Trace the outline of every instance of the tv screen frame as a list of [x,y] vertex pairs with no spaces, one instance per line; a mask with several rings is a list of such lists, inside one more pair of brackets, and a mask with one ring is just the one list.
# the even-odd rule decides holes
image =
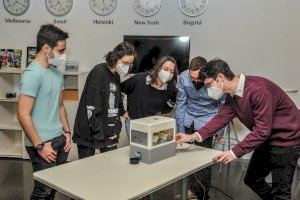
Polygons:
[[[123,35],[123,41],[125,41],[131,43],[135,48],[137,53],[137,57],[133,63],[134,65],[130,71],[130,73],[136,73],[146,71],[150,70],[148,69],[150,68],[143,69],[139,69],[139,68],[144,66],[140,66],[141,62],[142,59],[147,55],[146,52],[142,55],[139,54],[140,49],[137,48],[137,44],[133,44],[132,42],[134,39],[139,40],[155,40],[156,44],[161,40],[165,42],[169,40],[175,41],[177,40],[186,44],[183,44],[185,53],[180,54],[180,56],[165,54],[162,52],[160,52],[161,54],[157,59],[156,61],[161,57],[165,55],[169,55],[174,57],[177,61],[178,68],[179,74],[187,69],[188,69],[190,57],[191,36],[187,35]],[[153,44],[155,45],[151,48],[146,49],[149,54],[150,49],[151,49],[155,52],[155,48],[154,51],[153,48],[157,47],[157,45]],[[178,59],[178,57],[184,57],[184,59]],[[177,51],[175,51],[171,53],[177,53]]]

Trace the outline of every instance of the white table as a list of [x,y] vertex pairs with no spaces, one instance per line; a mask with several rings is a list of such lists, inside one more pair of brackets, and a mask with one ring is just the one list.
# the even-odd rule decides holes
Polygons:
[[125,147],[116,150],[72,162],[56,167],[34,173],[34,179],[43,183],[70,197],[77,199],[95,200],[108,199],[118,200],[135,199],[145,196],[183,178],[182,199],[187,198],[187,176],[212,164],[212,158],[220,151],[199,147],[178,151],[175,157],[170,158],[150,165],[142,163],[135,165],[129,165],[129,147]]

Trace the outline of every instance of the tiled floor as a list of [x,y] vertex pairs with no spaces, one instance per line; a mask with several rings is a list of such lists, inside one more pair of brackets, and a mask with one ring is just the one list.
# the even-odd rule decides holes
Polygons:
[[[16,160],[10,159],[2,159],[0,162],[0,200],[17,200],[28,199],[29,196],[32,189],[33,182],[32,181],[32,172],[31,165],[29,161]],[[259,199],[257,195],[252,192],[243,182],[244,173],[242,170],[240,163],[236,162],[231,164],[230,166],[223,166],[222,174],[219,174],[219,165],[213,165],[212,186],[213,186],[210,191],[211,197],[212,200],[226,200],[230,199],[220,192],[217,187],[235,200],[255,200]],[[172,200],[179,191],[180,183],[178,182],[158,191],[151,195],[151,199],[160,200]],[[292,187],[293,195],[293,200],[300,199],[300,168],[297,168],[294,179],[294,182]],[[60,194],[56,195],[56,199],[66,199]]]

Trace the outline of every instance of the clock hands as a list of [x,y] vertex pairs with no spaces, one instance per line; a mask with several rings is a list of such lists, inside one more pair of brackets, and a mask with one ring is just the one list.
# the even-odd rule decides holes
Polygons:
[[55,4],[55,8],[58,4],[59,5],[61,10],[62,10],[61,2],[60,1],[56,1],[58,2]]
[[26,7],[26,6],[18,1],[17,0],[14,4],[14,5],[17,4],[22,5],[20,6]]
[[116,6],[117,2],[117,0],[90,0],[90,7],[94,13],[95,12],[98,15],[107,15],[111,13],[112,13]]
[[14,7],[17,2],[16,0],[12,6],[13,9]]
[[149,13],[151,9],[149,5],[149,1],[145,2],[147,3],[148,10],[147,11],[146,9],[147,15],[149,10]]
[[102,0],[104,8],[107,10],[109,9],[106,7],[105,0]]
[[197,6],[194,0],[193,0],[193,4],[196,9],[197,9]]
[[139,0],[135,0],[133,6],[135,11],[139,14],[146,17],[151,16],[157,13],[160,8],[161,4],[161,0],[142,0],[144,1]]
[[29,5],[25,5],[29,3],[26,1],[23,2],[22,0],[21,2],[18,0],[3,0],[3,3],[5,7],[8,12],[14,15],[19,15],[25,13],[28,6]]

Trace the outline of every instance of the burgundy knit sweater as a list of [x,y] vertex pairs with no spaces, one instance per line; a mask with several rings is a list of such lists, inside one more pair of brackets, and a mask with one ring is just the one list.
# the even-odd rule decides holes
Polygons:
[[246,76],[243,97],[227,95],[225,104],[218,114],[206,125],[200,129],[198,131],[203,140],[213,135],[223,127],[227,125],[236,116],[251,132],[246,136],[244,140],[231,149],[238,158],[250,152],[266,142],[274,146],[280,146],[285,147],[300,144],[300,114],[296,106],[286,93],[279,87],[271,81],[261,77],[251,76]]

